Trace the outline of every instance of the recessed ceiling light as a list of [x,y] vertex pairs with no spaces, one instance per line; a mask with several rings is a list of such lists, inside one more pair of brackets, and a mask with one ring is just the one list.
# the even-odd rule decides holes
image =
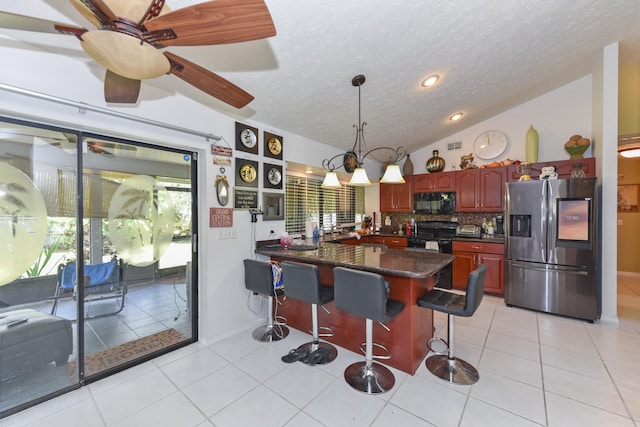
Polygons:
[[305,170],[305,173],[310,174],[314,172],[312,169],[308,168]]
[[449,120],[452,121],[456,121],[462,118],[463,117],[463,113],[461,112],[457,112],[449,117]]
[[421,82],[421,86],[424,87],[430,87],[436,84],[436,83],[439,79],[439,75],[435,74],[426,78]]

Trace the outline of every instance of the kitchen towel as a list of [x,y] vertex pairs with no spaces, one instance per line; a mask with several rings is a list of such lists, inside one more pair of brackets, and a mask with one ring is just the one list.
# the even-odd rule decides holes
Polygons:
[[439,251],[439,245],[437,241],[428,241],[426,242],[425,243],[425,249],[437,251]]

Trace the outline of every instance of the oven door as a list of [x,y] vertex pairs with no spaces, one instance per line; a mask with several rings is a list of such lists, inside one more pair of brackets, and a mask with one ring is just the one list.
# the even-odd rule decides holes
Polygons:
[[[408,239],[408,247],[419,248],[424,248],[427,246],[427,242],[437,242],[439,252],[450,254],[452,253],[452,243],[451,239],[423,238],[413,237]],[[437,283],[435,287],[446,289],[452,289],[452,264],[450,263],[438,272],[436,277]]]

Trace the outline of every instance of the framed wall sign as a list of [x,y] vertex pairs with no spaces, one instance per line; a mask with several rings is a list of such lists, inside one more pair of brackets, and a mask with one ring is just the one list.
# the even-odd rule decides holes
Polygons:
[[258,188],[258,181],[259,165],[257,161],[248,160],[244,159],[236,159],[235,166],[235,182],[237,186],[256,188]]
[[283,166],[265,163],[263,165],[264,174],[263,185],[264,189],[282,189],[284,176],[283,175]]
[[237,188],[234,188],[234,209],[242,209],[246,210],[251,209],[258,209],[258,190]]
[[258,154],[258,129],[254,127],[237,122],[236,123],[236,150],[242,151],[254,154]]
[[283,158],[283,137],[265,131],[263,134],[264,148],[264,155],[272,158],[282,160]]
[[276,193],[262,192],[262,206],[264,213],[263,220],[284,220],[284,193]]

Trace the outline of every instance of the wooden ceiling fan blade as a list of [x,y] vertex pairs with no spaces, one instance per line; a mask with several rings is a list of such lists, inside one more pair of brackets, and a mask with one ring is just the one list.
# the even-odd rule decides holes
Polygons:
[[242,89],[232,83],[200,66],[169,52],[164,52],[164,54],[169,60],[171,64],[171,68],[170,73],[180,78],[186,82],[208,94],[224,102],[237,108],[242,108],[254,99],[254,97]]
[[[99,24],[98,27],[115,27],[114,21],[118,20],[118,17],[103,0],[71,0],[71,4],[82,14],[93,23],[96,24],[96,18]],[[89,17],[93,14],[93,18]]]
[[147,21],[145,25],[150,40],[165,46],[184,46],[207,45],[233,43],[260,39],[276,35],[276,31],[269,11],[263,0],[215,0],[183,8]]
[[4,12],[0,12],[0,27],[10,29],[37,32],[59,34],[69,34],[78,36],[88,31],[86,28],[71,25],[37,18]]
[[106,102],[115,103],[124,103],[131,104],[136,103],[139,95],[141,83],[141,80],[130,79],[119,75],[107,69],[104,84],[104,93]]

